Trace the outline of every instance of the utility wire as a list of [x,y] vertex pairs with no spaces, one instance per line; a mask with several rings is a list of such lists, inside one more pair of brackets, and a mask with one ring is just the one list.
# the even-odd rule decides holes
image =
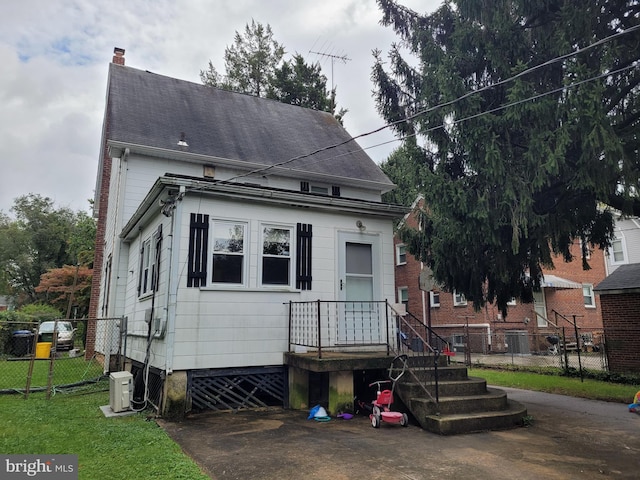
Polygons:
[[[555,57],[538,65],[531,67],[505,79],[469,92],[452,100],[430,107],[421,110],[399,120],[390,123],[335,144],[329,145],[275,164],[263,167],[231,177],[223,182],[230,182],[237,179],[264,172],[322,152],[336,148],[356,140],[379,132],[398,124],[406,122],[425,114],[454,104],[473,95],[510,82],[542,68],[575,56],[612,40],[618,37],[640,29],[639,24],[609,36],[569,53]],[[631,68],[636,68],[635,64],[613,72],[609,72],[577,83],[583,83]],[[555,92],[548,92],[530,98],[517,101],[513,105],[546,95]],[[486,112],[487,114],[512,105],[507,105]],[[483,114],[481,112],[469,118],[474,118]],[[569,87],[565,86],[555,90],[559,91]],[[444,127],[440,125],[426,131]],[[460,118],[456,123],[464,120]],[[354,152],[349,152],[344,155]]]
[[[400,141],[447,127],[489,114],[514,106],[531,101],[560,92],[569,90],[583,84],[613,75],[631,69],[637,68],[637,65],[633,64],[616,70],[611,71],[592,77],[546,92],[522,99],[465,117],[454,121],[449,124],[444,123],[429,128],[421,132],[417,132],[365,147],[361,147],[362,150],[367,150],[388,144]],[[324,159],[324,161],[350,155],[357,152],[356,150],[352,150]],[[263,170],[255,170],[248,174],[239,175],[233,178],[238,178],[252,173],[256,173]]]

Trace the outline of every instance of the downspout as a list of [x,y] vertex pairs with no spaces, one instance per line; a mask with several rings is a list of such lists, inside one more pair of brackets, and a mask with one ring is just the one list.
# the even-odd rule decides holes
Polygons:
[[171,223],[169,235],[168,250],[168,255],[169,259],[168,266],[166,303],[165,307],[167,320],[166,329],[166,374],[170,376],[173,372],[173,360],[175,341],[175,328],[176,322],[177,300],[179,285],[179,273],[180,249],[181,229],[183,212],[182,199],[186,192],[182,186],[180,192],[175,204],[175,208],[171,215]]
[[[117,317],[123,314],[123,305],[115,305],[114,301],[117,297],[120,286],[118,281],[121,277],[120,273],[121,260],[120,256],[121,252],[121,242],[115,234],[112,238],[112,253],[111,280],[107,280],[112,285],[109,290],[110,298],[106,299],[109,311],[103,312],[103,315],[107,317]],[[119,231],[123,222],[121,216],[124,209],[124,192],[126,191],[127,175],[123,172],[123,168],[126,172],[126,166],[130,153],[130,148],[125,148],[119,160],[118,165],[117,196],[115,204],[116,211],[114,213],[114,233]],[[128,272],[122,276],[125,286],[128,280]],[[105,300],[103,298],[103,306]]]

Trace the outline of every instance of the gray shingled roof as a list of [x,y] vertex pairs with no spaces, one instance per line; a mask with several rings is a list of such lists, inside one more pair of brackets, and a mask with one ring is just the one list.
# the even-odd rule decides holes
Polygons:
[[625,290],[640,289],[640,264],[628,264],[626,265],[621,265],[594,288],[594,291],[603,293],[608,291],[617,290]]
[[[177,144],[183,131],[188,145],[186,151],[197,154],[268,165],[273,165],[322,148],[349,140],[350,136],[331,114],[281,103],[248,95],[230,92],[115,64],[110,64],[108,115],[110,126],[108,139],[127,143],[179,151],[184,151]],[[312,173],[364,180],[383,184],[381,190],[388,190],[393,184],[366,153],[353,141],[344,145],[286,164],[291,168]]]

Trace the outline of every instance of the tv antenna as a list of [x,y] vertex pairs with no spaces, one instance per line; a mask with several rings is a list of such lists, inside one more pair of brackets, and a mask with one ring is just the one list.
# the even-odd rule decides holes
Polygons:
[[314,51],[310,50],[309,53],[318,55],[322,57],[329,58],[331,62],[331,90],[333,93],[334,87],[333,73],[334,67],[335,60],[339,60],[346,64],[347,61],[351,61],[352,60],[345,55],[337,55],[326,53]]

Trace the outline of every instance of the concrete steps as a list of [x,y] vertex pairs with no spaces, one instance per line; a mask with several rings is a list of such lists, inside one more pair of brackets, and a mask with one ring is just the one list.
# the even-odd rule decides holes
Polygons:
[[[525,406],[508,399],[506,393],[499,389],[487,387],[484,378],[467,377],[467,369],[463,366],[438,367],[438,396],[439,400],[437,404],[424,392],[425,388],[413,380],[411,375],[405,375],[396,386],[396,392],[410,412],[424,429],[431,432],[446,435],[512,428],[523,425],[523,418],[528,414]],[[426,390],[435,398],[435,373],[433,368],[423,367],[411,367],[412,372],[421,379],[428,379]]]

